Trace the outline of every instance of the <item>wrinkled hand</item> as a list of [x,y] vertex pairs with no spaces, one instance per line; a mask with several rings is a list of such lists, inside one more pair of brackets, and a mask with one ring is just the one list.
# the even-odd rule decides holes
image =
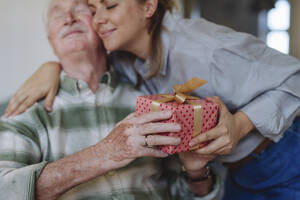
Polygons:
[[[160,150],[154,147],[158,145],[176,145],[180,144],[180,138],[157,135],[158,133],[169,132],[177,132],[181,130],[181,126],[179,124],[171,123],[161,123],[157,121],[169,119],[172,115],[172,111],[163,111],[161,112],[155,112],[149,113],[139,116],[132,114],[119,123],[111,132],[107,137],[98,143],[95,147],[96,155],[103,156],[104,154],[109,164],[111,165],[107,168],[119,168],[125,166],[137,158],[146,156],[157,157],[163,158],[168,156],[168,154],[164,153]],[[148,147],[153,145],[153,148]]]
[[26,81],[16,93],[10,101],[8,106],[6,110],[5,117],[15,116],[24,112],[36,102],[42,98],[46,97],[45,104],[45,109],[48,111],[52,111],[52,107],[56,94],[58,90],[60,77],[61,68],[59,64],[55,62],[50,62],[43,65]]
[[219,97],[210,97],[206,100],[217,103],[219,107],[219,121],[216,127],[196,137],[190,142],[190,146],[195,146],[193,145],[199,144],[206,141],[211,141],[210,144],[196,151],[199,154],[207,155],[211,154],[224,155],[230,154],[233,150],[242,137],[243,137],[253,129],[254,127],[248,117],[242,112],[238,112],[234,115],[230,113],[225,104],[221,101]]

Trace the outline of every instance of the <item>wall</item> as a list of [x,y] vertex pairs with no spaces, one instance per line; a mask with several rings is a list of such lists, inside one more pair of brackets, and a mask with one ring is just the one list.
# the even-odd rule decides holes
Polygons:
[[14,94],[17,88],[33,73],[36,68],[46,61],[56,59],[47,40],[44,18],[47,8],[47,0],[1,0],[0,3],[0,76],[0,102]]
[[258,35],[258,13],[255,13],[251,8],[253,1],[254,0],[197,0],[199,5],[201,8],[201,15],[206,19],[213,22],[230,27],[237,31],[251,33],[249,34]]
[[289,31],[290,33],[290,54],[300,59],[300,42],[299,38],[300,34],[300,20],[299,22],[300,16],[300,4],[299,0],[290,0],[291,6],[291,26]]

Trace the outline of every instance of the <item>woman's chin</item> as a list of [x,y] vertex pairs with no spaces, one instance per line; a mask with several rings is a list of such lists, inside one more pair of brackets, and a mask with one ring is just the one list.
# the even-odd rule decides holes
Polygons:
[[103,41],[104,46],[107,51],[111,52],[115,51],[120,50],[118,46],[119,45],[114,44],[110,42],[107,42]]

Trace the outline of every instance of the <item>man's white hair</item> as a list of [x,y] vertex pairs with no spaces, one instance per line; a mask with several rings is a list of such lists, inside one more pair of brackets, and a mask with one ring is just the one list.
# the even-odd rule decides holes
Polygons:
[[[48,31],[49,26],[48,28],[49,22],[49,14],[51,9],[52,3],[54,0],[48,0],[48,1],[45,8],[44,7],[43,21],[46,29],[46,33],[49,34],[49,29]],[[79,1],[87,2],[87,0],[81,0]]]
[[51,3],[52,5],[53,0],[47,0],[47,3],[44,5],[46,5],[43,10],[43,21],[47,35],[49,34],[48,26],[49,20],[49,14],[51,7]]

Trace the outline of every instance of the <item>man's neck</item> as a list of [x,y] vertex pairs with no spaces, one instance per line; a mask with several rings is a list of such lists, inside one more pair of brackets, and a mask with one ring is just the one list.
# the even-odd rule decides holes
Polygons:
[[[60,59],[63,69],[68,76],[72,78],[77,80],[81,80],[86,82],[93,93],[96,93],[98,86],[99,80],[104,73],[108,70],[107,67],[107,57],[106,53],[100,52],[94,52],[94,54],[89,52],[77,52],[69,55],[65,55],[64,57]],[[65,66],[73,66],[71,67],[64,67]]]

